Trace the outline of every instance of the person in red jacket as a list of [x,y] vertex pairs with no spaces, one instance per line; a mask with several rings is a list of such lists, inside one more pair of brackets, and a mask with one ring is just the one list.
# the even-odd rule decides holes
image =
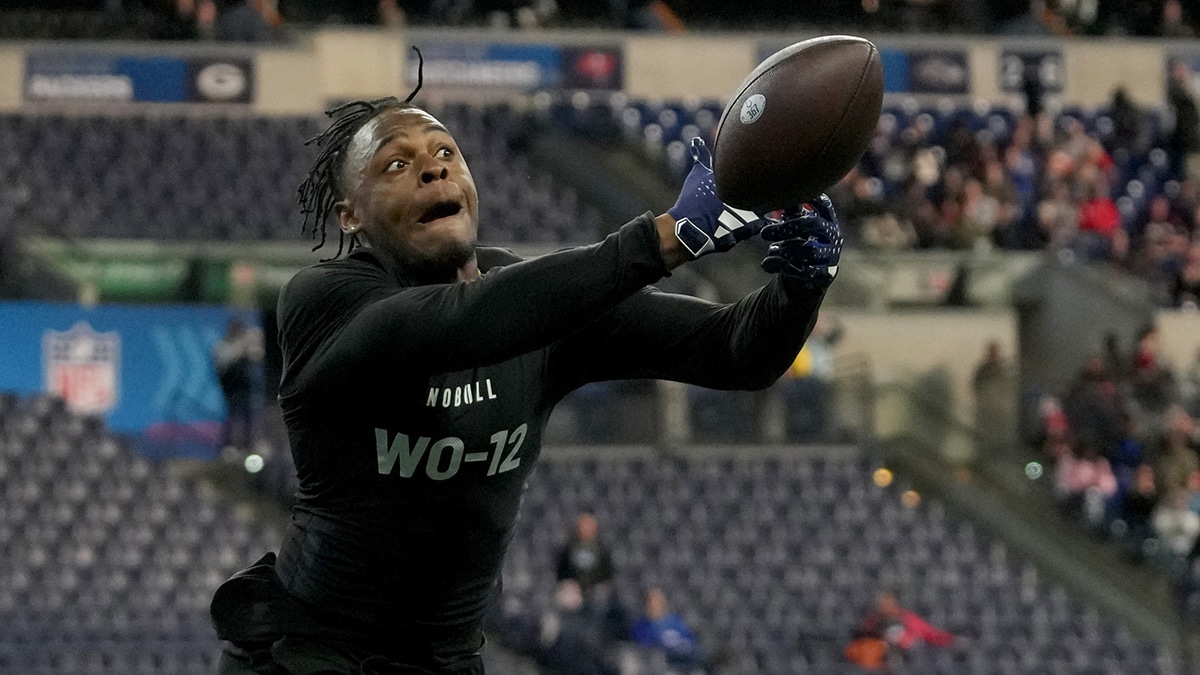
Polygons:
[[1096,177],[1088,188],[1087,198],[1079,205],[1079,233],[1081,248],[1088,259],[1106,259],[1114,256],[1114,244],[1121,231],[1122,223],[1120,211],[1109,195],[1107,183],[1103,177]]
[[904,655],[920,643],[941,647],[951,647],[961,639],[949,632],[936,628],[911,611],[901,607],[895,595],[889,591],[878,594],[875,607],[863,620],[854,640],[846,651],[847,659],[867,670],[875,672],[890,672],[903,661]]

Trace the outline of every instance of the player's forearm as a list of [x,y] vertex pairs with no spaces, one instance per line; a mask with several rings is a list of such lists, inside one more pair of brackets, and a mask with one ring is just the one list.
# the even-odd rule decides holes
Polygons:
[[823,293],[801,293],[785,288],[785,281],[777,276],[763,288],[735,303],[722,309],[720,316],[714,318],[712,329],[705,332],[703,338],[696,341],[694,357],[706,381],[696,383],[710,388],[755,390],[769,387],[789,368],[811,332],[816,320]]
[[339,361],[388,368],[390,364],[433,373],[491,364],[547,345],[562,338],[643,287],[668,273],[656,222],[647,215],[635,219],[600,243],[561,251],[496,269],[474,282],[406,289],[365,309],[347,329],[333,358]]

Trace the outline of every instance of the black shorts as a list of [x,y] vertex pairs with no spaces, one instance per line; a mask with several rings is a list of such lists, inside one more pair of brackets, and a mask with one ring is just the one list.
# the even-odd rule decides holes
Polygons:
[[477,656],[450,666],[439,667],[435,670],[416,665],[402,663],[374,655],[351,643],[310,638],[297,638],[285,637],[274,642],[240,643],[224,642],[218,670],[219,675],[485,675],[482,659]]
[[480,626],[472,624],[459,628],[418,628],[411,626],[394,627],[386,631],[372,631],[351,621],[325,618],[296,600],[282,589],[273,570],[275,555],[270,553],[223,584],[214,595],[211,610],[214,626],[224,645],[218,672],[225,675],[484,675],[481,652],[484,640]]

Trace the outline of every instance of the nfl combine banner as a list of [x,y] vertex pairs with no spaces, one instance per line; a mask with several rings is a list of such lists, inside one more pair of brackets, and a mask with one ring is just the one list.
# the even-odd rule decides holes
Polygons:
[[188,438],[215,442],[216,431],[225,415],[225,406],[214,372],[211,351],[231,320],[237,317],[250,327],[259,325],[257,313],[210,307],[108,305],[90,309],[68,304],[17,302],[0,304],[0,343],[5,351],[0,363],[0,390],[22,393],[50,393],[63,399],[70,409],[81,414],[103,416],[114,431],[135,434],[151,439]]

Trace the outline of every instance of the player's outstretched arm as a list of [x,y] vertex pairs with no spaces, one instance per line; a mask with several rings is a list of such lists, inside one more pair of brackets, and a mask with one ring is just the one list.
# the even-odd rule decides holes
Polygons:
[[360,267],[319,266],[301,271],[284,289],[280,303],[280,328],[297,343],[289,345],[290,353],[307,353],[302,380],[319,381],[332,376],[391,377],[398,375],[443,372],[491,364],[548,345],[595,318],[642,287],[654,282],[691,257],[673,236],[659,236],[673,227],[673,218],[646,214],[632,221],[599,243],[568,249],[496,269],[471,282],[410,287],[397,290],[385,270]]
[[825,290],[832,281],[840,259],[841,237],[831,202],[823,195],[815,207],[789,210],[782,221],[775,221],[763,228],[763,236],[773,241],[762,267],[778,276],[765,286],[732,304],[717,304],[690,297],[646,289],[625,300],[597,320],[553,347],[550,368],[563,394],[584,383],[611,379],[654,378],[675,380],[717,389],[759,389],[770,385],[790,366],[812,329]]

